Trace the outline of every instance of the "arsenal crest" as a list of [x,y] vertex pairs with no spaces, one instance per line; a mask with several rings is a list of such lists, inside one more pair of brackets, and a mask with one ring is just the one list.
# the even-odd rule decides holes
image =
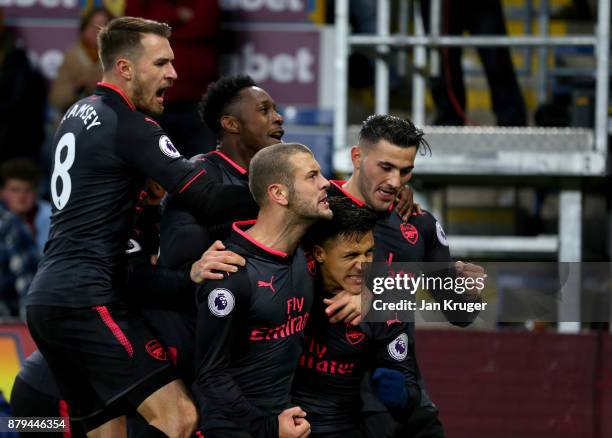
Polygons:
[[347,323],[346,328],[346,338],[349,343],[350,344],[354,346],[360,343],[365,339],[366,335],[361,331],[357,328]]
[[154,358],[161,361],[167,361],[167,355],[165,350],[161,344],[155,339],[148,342],[145,347],[148,353]]
[[315,276],[316,274],[316,261],[313,254],[309,251],[304,251],[307,262],[307,267],[308,271],[311,276]]
[[402,223],[400,226],[400,230],[402,234],[402,235],[410,244],[415,245],[418,240],[419,235],[417,230],[415,226],[411,224],[407,223]]

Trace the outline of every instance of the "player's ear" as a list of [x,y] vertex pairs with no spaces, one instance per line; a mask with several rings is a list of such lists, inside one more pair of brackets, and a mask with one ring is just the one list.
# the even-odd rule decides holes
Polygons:
[[362,148],[358,145],[355,145],[351,147],[351,159],[354,169],[359,169],[360,167],[361,161],[363,154]]
[[220,124],[223,131],[234,134],[239,134],[240,130],[239,123],[235,116],[227,115],[223,115],[220,119]]
[[314,245],[312,251],[313,256],[318,263],[324,263],[326,254],[324,249],[320,246],[318,245]]
[[270,200],[280,205],[286,206],[289,202],[289,192],[287,187],[282,184],[277,183],[275,184],[270,184],[268,187],[267,193]]
[[133,67],[132,62],[125,58],[118,58],[115,62],[115,69],[119,76],[128,81],[133,79]]

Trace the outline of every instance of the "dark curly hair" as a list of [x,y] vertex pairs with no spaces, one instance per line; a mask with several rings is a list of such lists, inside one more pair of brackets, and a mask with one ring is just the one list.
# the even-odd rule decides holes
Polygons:
[[209,85],[206,93],[200,103],[200,113],[203,120],[212,131],[219,136],[222,129],[220,123],[221,117],[226,114],[228,106],[238,100],[240,91],[245,88],[252,87],[257,85],[251,77],[247,75],[237,75],[235,76],[226,76]]
[[385,140],[394,145],[401,147],[416,147],[417,151],[423,146],[424,154],[431,153],[431,149],[427,141],[425,140],[423,131],[419,129],[409,120],[390,115],[371,115],[363,123],[359,135],[359,145],[367,147],[373,145],[381,140]]
[[353,239],[357,240],[361,239],[364,235],[373,230],[378,218],[378,214],[368,206],[359,206],[352,200],[346,197],[340,196],[328,197],[329,206],[333,213],[333,218],[330,220],[322,220],[311,226],[303,239],[303,247],[310,251],[314,245],[322,245],[327,241],[338,236],[342,236],[347,239]]

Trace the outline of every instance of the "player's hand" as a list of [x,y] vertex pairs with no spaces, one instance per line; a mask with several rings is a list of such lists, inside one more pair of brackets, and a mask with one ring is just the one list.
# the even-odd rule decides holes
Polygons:
[[296,427],[299,427],[303,428],[306,424],[307,426],[307,430],[300,436],[302,437],[306,437],[310,436],[311,431],[309,422],[304,418],[300,417],[294,417],[294,423]]
[[[464,277],[468,277],[476,279],[481,278],[484,285],[484,280],[487,276],[484,267],[471,263],[466,263],[458,260],[455,264],[455,268],[457,275]],[[466,288],[464,295],[466,298],[475,300],[481,297],[482,287],[474,287],[472,288]],[[479,285],[475,282],[475,286]]]
[[404,222],[408,221],[413,211],[415,211],[419,214],[423,214],[420,205],[414,202],[413,195],[413,190],[408,186],[404,186],[398,193],[396,197],[396,206],[395,210]]
[[309,436],[310,432],[310,425],[306,419],[305,420],[306,414],[300,407],[296,406],[285,410],[278,415],[279,429],[279,438],[301,438]]
[[396,408],[401,408],[406,406],[408,399],[408,392],[405,383],[405,376],[399,371],[387,368],[377,368],[373,373],[371,378],[375,394],[387,407]]
[[199,260],[194,263],[191,268],[190,276],[193,282],[200,284],[207,279],[223,279],[224,273],[214,271],[236,272],[239,266],[244,266],[246,262],[244,258],[237,254],[231,251],[225,251],[225,246],[217,239],[202,256]]
[[324,299],[324,302],[327,306],[325,310],[326,314],[330,319],[330,323],[336,323],[342,321],[356,326],[362,322],[361,307],[361,294],[356,294],[346,291],[342,291],[329,299]]

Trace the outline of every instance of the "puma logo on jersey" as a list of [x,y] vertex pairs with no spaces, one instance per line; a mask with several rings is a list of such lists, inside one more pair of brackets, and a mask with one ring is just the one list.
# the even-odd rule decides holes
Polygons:
[[271,289],[273,293],[276,293],[276,291],[273,285],[274,277],[275,276],[271,276],[269,283],[261,280],[258,281],[258,287],[267,287]]
[[398,318],[398,313],[396,310],[394,319],[390,319],[386,321],[386,325],[389,326],[393,325],[394,324],[401,324],[401,322]]

